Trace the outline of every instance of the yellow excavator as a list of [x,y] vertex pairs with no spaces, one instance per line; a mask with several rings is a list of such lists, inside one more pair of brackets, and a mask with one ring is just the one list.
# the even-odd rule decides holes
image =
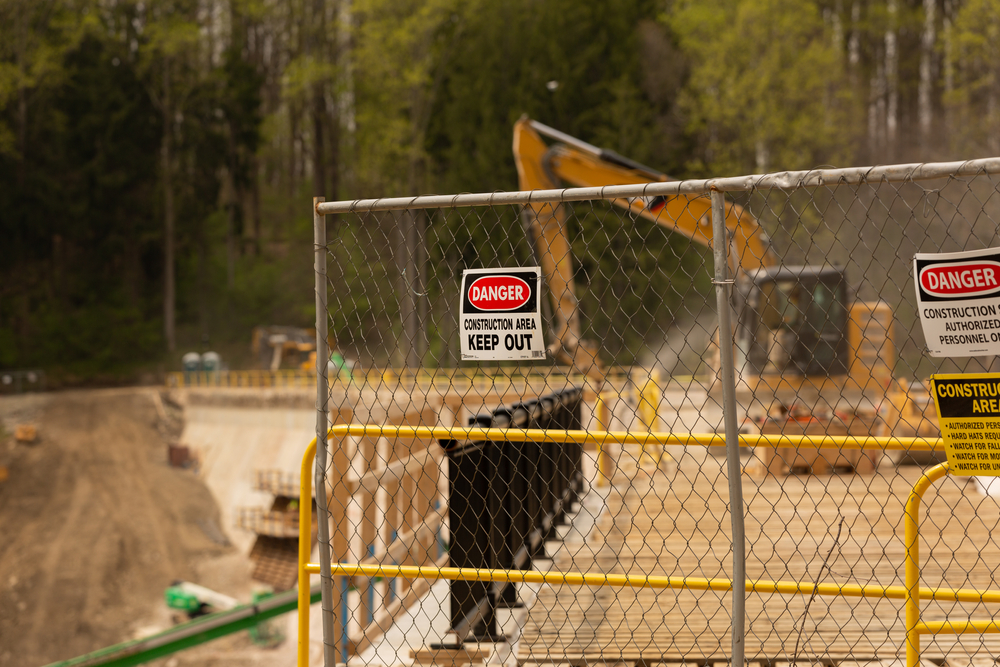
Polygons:
[[[840,393],[847,387],[857,394],[883,393],[892,381],[891,361],[896,353],[890,335],[892,315],[887,303],[851,302],[844,269],[832,266],[780,266],[758,221],[744,208],[728,201],[725,206],[726,224],[731,240],[731,272],[735,272],[737,309],[736,356],[741,385],[752,391],[763,385],[794,397],[804,390],[833,389]],[[674,180],[668,176],[607,149],[599,148],[524,116],[515,124],[513,148],[521,190],[620,185]],[[600,366],[597,347],[582,339],[579,306],[573,283],[570,244],[566,230],[566,205],[543,203],[529,205],[525,211],[541,267],[547,279],[554,311],[555,337],[548,351],[559,361],[593,374]],[[611,203],[708,247],[713,239],[709,198],[695,195],[614,199]]]
[[253,354],[258,358],[260,368],[278,372],[284,362],[292,361],[294,366],[307,370],[315,368],[316,335],[314,329],[285,326],[258,326],[253,329],[251,346]]

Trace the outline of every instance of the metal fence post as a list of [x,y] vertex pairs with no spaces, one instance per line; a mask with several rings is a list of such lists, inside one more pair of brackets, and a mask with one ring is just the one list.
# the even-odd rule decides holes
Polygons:
[[325,199],[321,197],[313,197],[316,318],[316,370],[317,374],[316,423],[317,446],[316,450],[314,487],[317,511],[322,617],[324,644],[324,662],[327,667],[334,667],[338,661],[336,641],[335,604],[331,571],[330,518],[326,488],[326,475],[329,419],[328,414],[329,393],[328,389],[327,362],[329,355],[327,348],[327,284],[326,277],[327,258],[326,219],[315,207]]
[[733,337],[730,297],[734,281],[729,278],[728,251],[729,244],[725,222],[725,204],[723,192],[711,189],[711,204],[713,227],[714,281],[719,322],[720,370],[723,391],[723,414],[726,445],[733,547],[732,665],[742,667],[745,663],[744,655],[745,637],[745,605],[746,595],[744,506],[742,491],[742,480],[736,412]]

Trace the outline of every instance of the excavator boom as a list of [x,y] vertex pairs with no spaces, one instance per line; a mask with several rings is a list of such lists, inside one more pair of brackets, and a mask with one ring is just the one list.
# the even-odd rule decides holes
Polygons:
[[[671,181],[668,176],[609,150],[596,147],[524,116],[515,126],[513,148],[521,189],[553,189],[565,184],[581,187],[620,185]],[[674,196],[611,200],[615,204],[706,246],[712,246],[712,232],[709,198],[698,195],[678,195]],[[747,272],[777,264],[769,251],[767,239],[755,218],[739,205],[726,202],[726,226],[738,251],[739,267]],[[543,142],[542,134],[560,142],[552,147]]]
[[[521,190],[553,189],[568,185],[584,187],[660,182],[670,180],[667,176],[609,150],[601,149],[523,116],[515,125],[513,148]],[[566,235],[566,210],[561,204],[541,203],[527,206],[528,226],[532,231],[541,267],[548,280],[556,317],[556,340],[548,349],[555,357],[588,373],[597,366],[596,350],[581,340],[578,302],[573,289],[570,241]],[[679,195],[664,197],[645,197],[611,200],[615,205],[648,219],[705,246],[712,245],[712,229],[709,199],[702,196]],[[756,220],[738,204],[726,203],[726,224],[739,268],[747,273],[776,263],[767,248],[767,241]],[[542,135],[559,142],[551,146],[543,140]]]
[[[881,302],[850,302],[844,269],[826,264],[807,266],[779,266],[756,219],[736,203],[724,204],[733,274],[737,277],[740,320],[735,337],[737,352],[745,372],[742,380],[747,386],[766,385],[778,390],[825,386],[847,375],[858,391],[879,391],[891,378],[890,360],[895,348],[890,336],[891,310]],[[664,174],[610,151],[587,143],[523,116],[515,125],[513,147],[521,190],[552,189],[567,186],[594,187],[668,181]],[[600,374],[596,346],[582,339],[579,306],[574,290],[571,246],[566,231],[567,206],[556,203],[539,203],[526,206],[523,213],[534,240],[538,259],[548,281],[555,317],[555,339],[548,349],[554,357],[587,373]],[[615,205],[708,247],[713,244],[710,199],[696,194],[611,200]]]

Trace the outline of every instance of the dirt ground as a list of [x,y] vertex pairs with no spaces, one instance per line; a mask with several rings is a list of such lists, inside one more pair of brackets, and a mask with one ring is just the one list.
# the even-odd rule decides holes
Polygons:
[[[194,472],[167,466],[167,444],[180,433],[179,412],[158,401],[158,392],[150,389],[123,389],[0,397],[0,466],[8,467],[9,477],[0,483],[0,667],[33,667],[69,658],[170,626],[170,615],[163,601],[163,590],[178,578],[194,581],[246,601],[251,589],[247,559],[228,544],[215,500]],[[35,445],[17,444],[12,437],[15,423],[35,422],[41,438]],[[250,643],[244,633],[204,647],[238,649]],[[196,657],[195,650],[179,656],[181,665]]]

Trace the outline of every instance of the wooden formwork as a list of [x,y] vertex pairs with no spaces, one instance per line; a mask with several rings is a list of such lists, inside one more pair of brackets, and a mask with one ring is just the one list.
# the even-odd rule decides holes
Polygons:
[[[912,465],[885,474],[766,477],[744,485],[748,579],[901,585],[906,549],[903,538],[903,506],[922,470]],[[670,590],[554,585],[541,585],[521,631],[517,662],[522,666],[625,664],[636,667],[658,664],[715,665],[730,652],[731,594],[727,591]],[[569,534],[554,555],[551,570],[729,578],[731,570],[730,535],[725,463],[709,458],[696,474],[638,476],[609,490],[585,534]],[[905,649],[905,617],[902,601],[884,598],[820,597],[807,610],[808,596],[749,593],[746,602],[746,653],[748,661],[762,666],[791,662],[801,633],[796,664],[842,667],[877,664],[902,666]],[[1000,525],[1000,504],[977,495],[962,480],[954,479],[928,492],[922,550],[923,586],[993,588],[1000,548],[982,528]],[[923,655],[926,665],[991,664],[1000,653],[1000,634],[965,636],[940,635],[924,639]],[[975,613],[976,605],[926,602],[923,613],[937,621],[947,616],[962,620]],[[830,552],[829,570],[820,567]],[[843,532],[837,536],[839,517],[843,518]]]
[[[800,445],[796,447],[755,447],[753,458],[746,468],[748,473],[755,476],[774,475],[783,475],[795,472],[808,472],[818,475],[824,475],[832,471],[870,474],[876,470],[882,455],[882,450],[845,449],[840,451]],[[837,436],[852,435],[862,437],[876,434],[880,429],[880,418],[873,412],[869,414],[855,414],[824,419],[813,417],[798,418],[788,417],[766,419],[761,427],[761,433],[767,435],[790,435]]]

